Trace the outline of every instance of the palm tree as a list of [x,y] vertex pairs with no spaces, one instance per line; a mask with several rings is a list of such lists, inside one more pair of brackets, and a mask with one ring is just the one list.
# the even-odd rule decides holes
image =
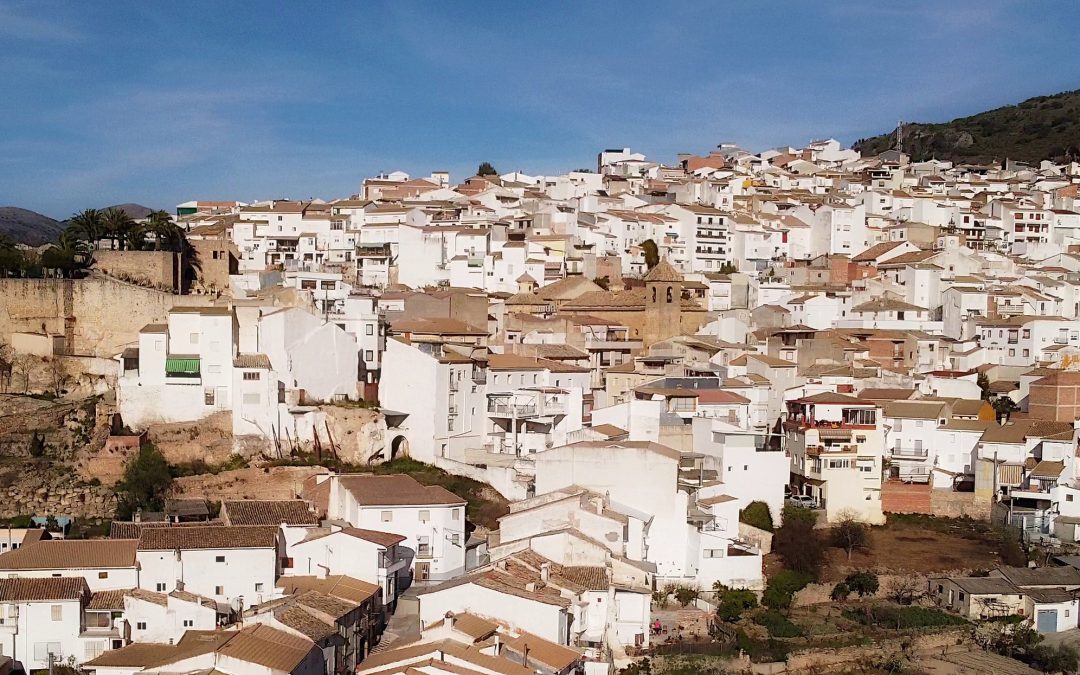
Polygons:
[[75,228],[82,238],[94,245],[103,237],[103,228],[101,212],[96,209],[88,209],[76,214],[70,220],[70,225]]
[[43,268],[54,270],[55,275],[65,277],[73,276],[76,271],[88,267],[92,258],[93,246],[83,236],[82,227],[71,225],[59,235],[58,243],[45,250],[41,256],[41,264]]
[[101,213],[101,222],[103,234],[111,240],[113,250],[119,245],[120,250],[123,250],[127,239],[127,234],[134,224],[133,219],[122,209],[116,207],[112,207]]
[[150,213],[147,219],[147,229],[155,238],[155,250],[162,250],[162,246],[163,242],[175,237],[174,231],[178,229],[168,212],[161,210]]
[[145,244],[147,230],[146,225],[133,221],[131,226],[127,231],[125,235],[125,241],[128,250],[136,251],[141,250]]

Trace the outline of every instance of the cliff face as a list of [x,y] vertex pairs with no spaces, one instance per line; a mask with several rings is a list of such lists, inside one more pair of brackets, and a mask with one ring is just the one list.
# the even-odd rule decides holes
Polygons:
[[[1045,159],[1060,162],[1080,159],[1080,90],[1029,99],[1021,103],[992,110],[942,123],[910,123],[903,126],[903,149],[915,162],[934,158],[961,163],[982,164],[1010,160],[1036,164]],[[852,147],[866,156],[871,156],[896,147],[896,130],[890,133],[859,140]]]

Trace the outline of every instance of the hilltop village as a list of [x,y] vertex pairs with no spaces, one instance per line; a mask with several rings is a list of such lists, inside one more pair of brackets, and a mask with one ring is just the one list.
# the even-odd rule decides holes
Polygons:
[[1080,164],[914,162],[897,149],[869,157],[826,140],[753,154],[732,144],[663,164],[625,147],[601,151],[594,167],[558,175],[500,174],[486,162],[462,181],[438,170],[420,178],[396,171],[363,180],[356,194],[335,200],[191,201],[136,219],[120,210],[80,212],[55,245],[13,246],[0,259],[0,449],[17,470],[2,474],[9,528],[0,532],[0,653],[16,671],[64,667],[98,675],[153,673],[565,674],[661,671],[662,660],[707,653],[736,671],[771,661],[775,672],[802,672],[877,659],[872,668],[933,658],[961,669],[1044,666],[1068,650],[1034,643],[1078,629],[1080,579]]

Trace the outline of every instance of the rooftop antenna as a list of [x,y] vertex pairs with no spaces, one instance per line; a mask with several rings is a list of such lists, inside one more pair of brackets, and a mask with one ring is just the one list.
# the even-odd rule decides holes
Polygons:
[[904,121],[900,120],[897,127],[896,132],[896,151],[903,153],[903,138],[902,133]]

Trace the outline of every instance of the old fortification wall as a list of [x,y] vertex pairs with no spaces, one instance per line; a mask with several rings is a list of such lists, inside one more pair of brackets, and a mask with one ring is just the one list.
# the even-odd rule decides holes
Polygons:
[[113,277],[140,285],[147,285],[158,289],[171,291],[177,289],[178,285],[176,254],[170,251],[124,251],[103,249],[94,252],[94,268]]
[[202,306],[210,303],[206,296],[182,296],[142,287],[106,277],[95,276],[86,279],[74,280],[39,279],[0,279],[0,338],[8,339],[12,331],[39,331],[65,334],[67,344],[72,353],[110,358],[127,346],[137,343],[139,330],[147,324],[165,321],[169,309],[175,306]]

